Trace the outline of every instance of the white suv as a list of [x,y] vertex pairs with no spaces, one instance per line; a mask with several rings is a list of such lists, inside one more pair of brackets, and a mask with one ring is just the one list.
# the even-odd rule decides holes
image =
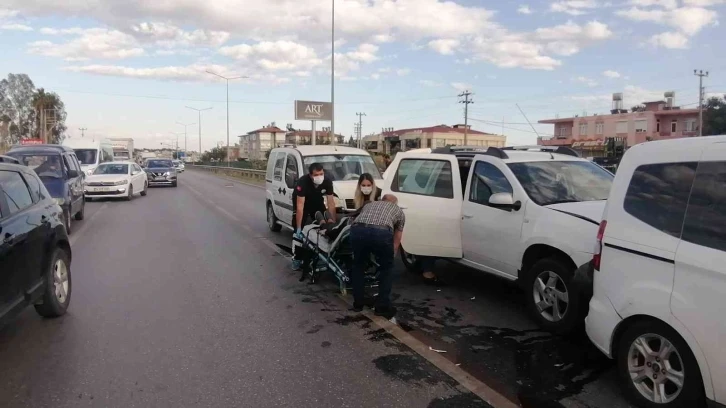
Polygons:
[[447,148],[398,154],[388,169],[383,192],[396,194],[408,220],[402,238],[402,258],[408,267],[418,268],[416,256],[426,256],[446,259],[511,280],[518,280],[524,288],[527,305],[533,318],[545,329],[561,333],[568,332],[582,322],[587,307],[571,284],[576,268],[591,261],[595,246],[595,237],[613,178],[612,174],[567,148],[550,149],[539,147],[507,148]]
[[620,164],[598,233],[599,252],[594,258],[594,287],[585,329],[593,343],[607,355],[616,359],[619,374],[628,395],[642,407],[700,407],[706,400],[726,404],[726,353],[722,348],[726,338],[726,320],[722,315],[726,301],[726,136],[718,136],[643,143],[628,150]]

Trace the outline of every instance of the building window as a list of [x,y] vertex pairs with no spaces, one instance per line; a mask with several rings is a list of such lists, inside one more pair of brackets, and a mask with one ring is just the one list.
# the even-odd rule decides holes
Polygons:
[[635,128],[635,132],[638,133],[643,133],[647,132],[647,120],[637,120],[634,122]]
[[616,134],[627,134],[628,132],[628,122],[626,121],[618,121],[616,124]]
[[582,135],[586,135],[587,133],[587,124],[586,122],[584,123],[580,123],[579,126],[579,134]]
[[597,136],[598,135],[602,135],[604,132],[604,123],[596,123],[595,127]]
[[567,135],[566,127],[560,127],[559,130],[560,131],[559,133],[560,137],[566,137]]
[[688,132],[692,132],[696,131],[696,120],[694,119],[689,119],[685,121],[685,131]]
[[656,120],[656,132],[660,133],[660,120]]
[[674,133],[677,131],[677,120],[672,120],[671,125],[671,132]]

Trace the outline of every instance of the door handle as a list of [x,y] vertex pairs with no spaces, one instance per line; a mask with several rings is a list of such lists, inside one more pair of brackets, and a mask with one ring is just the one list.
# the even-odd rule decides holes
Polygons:
[[462,214],[462,218],[466,219],[470,219],[473,218],[473,215],[466,214]]

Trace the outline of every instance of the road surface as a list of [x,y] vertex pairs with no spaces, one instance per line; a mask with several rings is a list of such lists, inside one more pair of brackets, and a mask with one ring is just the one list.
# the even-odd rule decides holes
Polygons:
[[[271,233],[265,223],[264,190],[190,169],[181,175],[179,188],[157,188],[131,202],[107,201],[88,203],[86,220],[74,224],[73,245],[73,291],[69,314],[57,320],[42,320],[31,308],[0,330],[0,398],[3,406],[106,407],[284,407],[489,407],[477,394],[368,319],[349,311],[329,278],[314,286],[297,282],[298,273],[291,272],[284,250],[289,246],[290,232]],[[611,364],[581,335],[563,339],[538,331],[525,316],[520,292],[508,283],[443,263],[437,268],[449,285],[441,289],[425,286],[398,266],[399,277],[394,290],[399,311],[398,322],[414,341],[445,352],[442,356],[504,396],[526,407],[627,407],[614,383]]]

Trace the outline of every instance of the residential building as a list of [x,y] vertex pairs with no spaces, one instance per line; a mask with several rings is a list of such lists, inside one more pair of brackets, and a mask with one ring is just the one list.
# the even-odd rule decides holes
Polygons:
[[698,109],[683,109],[674,105],[675,93],[666,91],[664,100],[645,102],[634,111],[625,110],[622,106],[622,94],[613,94],[613,108],[609,114],[570,117],[541,120],[537,123],[554,125],[553,136],[538,137],[538,144],[548,146],[569,146],[579,151],[583,156],[596,157],[604,156],[608,140],[616,140],[622,142],[625,148],[650,140],[659,140],[698,136]]
[[285,131],[277,127],[274,122],[264,127],[252,131],[239,137],[239,157],[251,160],[265,160],[269,151],[285,142]]
[[[312,130],[298,130],[290,129],[286,134],[285,139],[285,143],[299,145],[307,145],[311,144],[312,138]],[[316,144],[331,144],[331,133],[329,128],[325,127],[323,129],[316,131]],[[336,133],[337,144],[344,144],[344,136]]]
[[467,146],[496,147],[504,147],[506,143],[506,136],[487,133],[471,129],[469,124],[465,129],[465,125],[459,124],[452,126],[443,124],[434,126],[396,130],[392,129],[384,129],[381,133],[363,137],[364,147],[369,151],[382,154],[392,154],[399,151],[404,151],[419,148],[433,148],[449,146],[464,146],[464,134],[466,128]]

